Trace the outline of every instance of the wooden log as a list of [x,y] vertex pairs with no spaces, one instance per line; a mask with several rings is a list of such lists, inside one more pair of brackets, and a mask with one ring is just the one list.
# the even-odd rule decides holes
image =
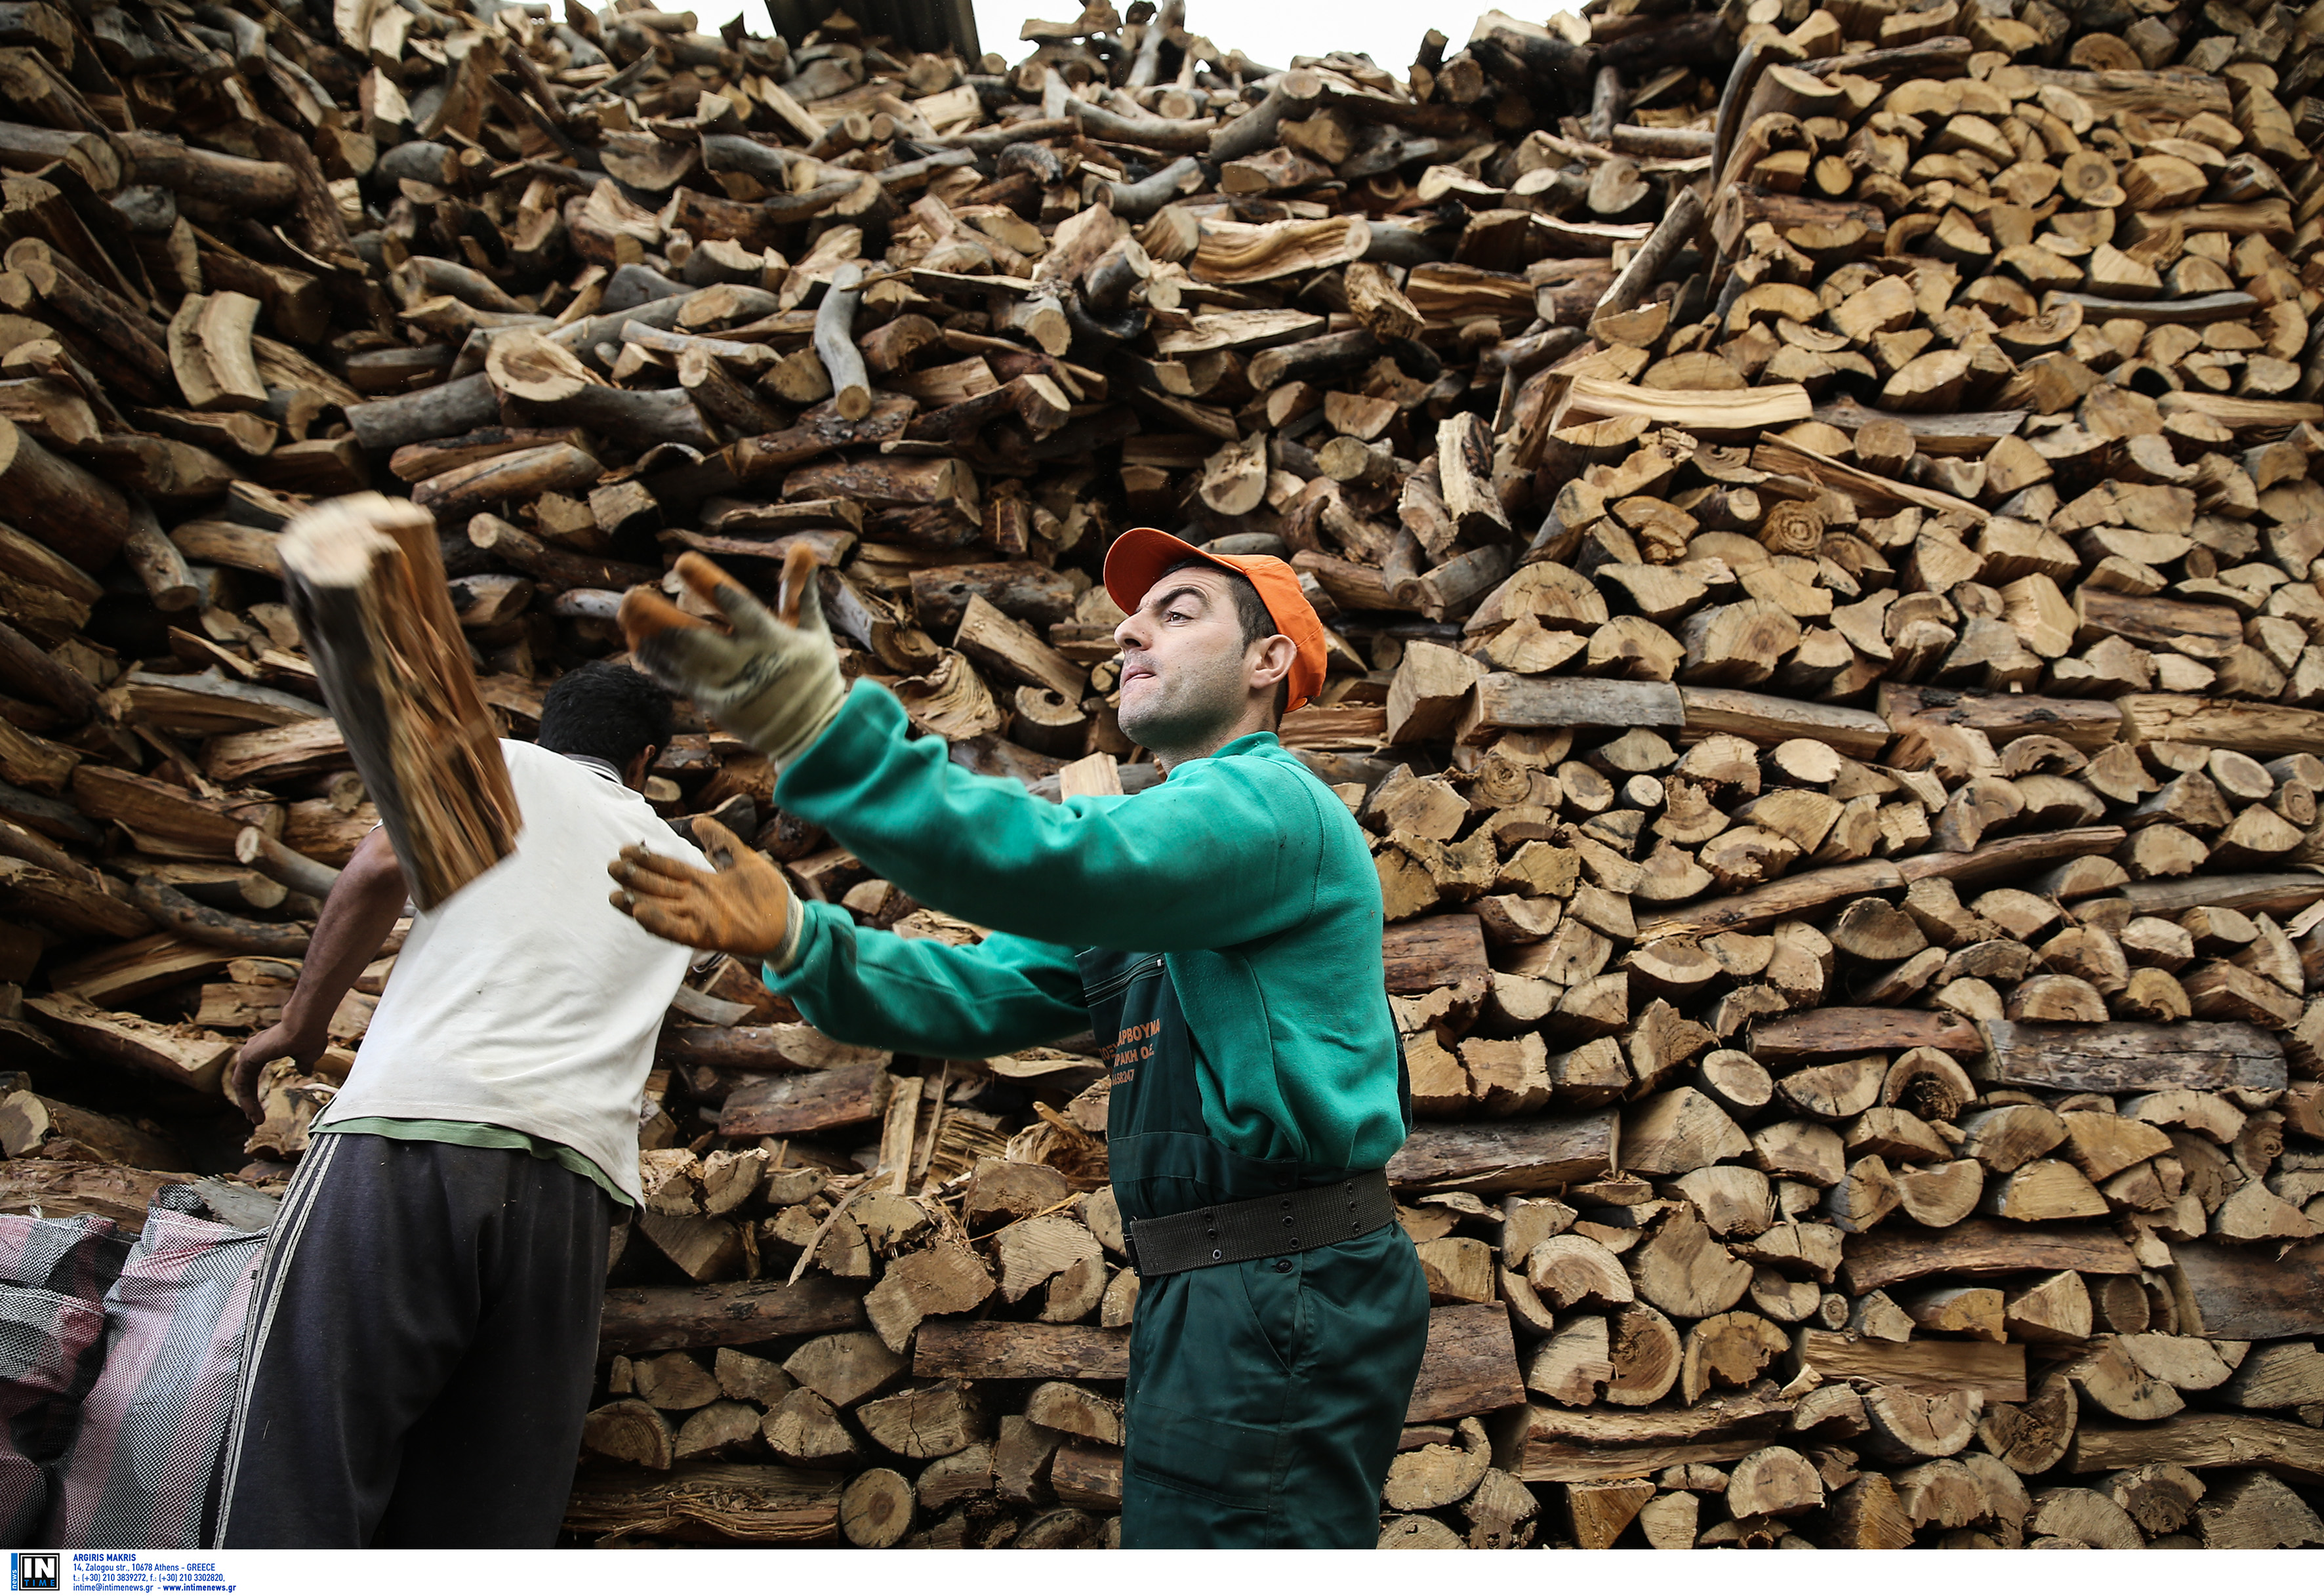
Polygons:
[[853,1066],[876,1066],[884,1068],[891,1060],[888,1052],[835,1042],[801,1023],[766,1025],[666,1025],[656,1049],[659,1061],[672,1066],[757,1073],[783,1070],[818,1071]]
[[1978,1391],[1989,1401],[2022,1403],[2027,1400],[2025,1347],[1982,1341],[1919,1340],[1901,1342],[1873,1339],[1851,1333],[1803,1327],[1793,1341],[1796,1357],[1829,1379],[1863,1379],[1925,1392]]
[[347,747],[337,723],[324,716],[211,738],[201,764],[204,774],[220,782],[283,781],[295,777],[327,773],[346,769],[350,761]]
[[50,451],[12,422],[0,418],[0,493],[5,493],[10,520],[70,564],[92,570],[102,568],[136,527],[128,502],[116,488]]
[[230,1041],[210,1033],[162,1026],[133,1015],[106,1013],[73,995],[55,993],[25,1000],[24,1006],[40,1015],[42,1026],[58,1035],[74,1052],[148,1075],[214,1098],[225,1066],[235,1048]]
[[653,580],[656,574],[649,567],[597,555],[581,553],[552,546],[495,515],[479,512],[467,521],[467,540],[474,547],[490,551],[547,588],[558,591],[574,588],[619,590]]
[[[718,444],[705,425],[690,392],[681,387],[660,389],[627,389],[595,381],[566,350],[530,329],[512,329],[494,338],[487,369],[503,391],[522,400],[521,411],[569,423],[603,433],[641,450],[658,443],[676,444],[707,452]],[[558,361],[569,367],[552,375],[518,376],[529,355],[540,366]]]
[[1095,137],[1111,142],[1182,154],[1212,149],[1215,135],[1212,124],[1203,121],[1173,121],[1157,117],[1124,115],[1068,94],[1062,101],[1067,114]]
[[1071,1324],[1012,1324],[936,1321],[924,1325],[913,1342],[912,1371],[922,1378],[1058,1379],[1116,1379],[1127,1373],[1128,1332]]
[[2270,1550],[2324,1545],[2324,1522],[2311,1507],[2282,1482],[2265,1473],[2247,1471],[2227,1476],[2221,1490],[2208,1493],[2193,1513],[2207,1547]]
[[153,925],[189,940],[244,954],[296,957],[306,953],[309,933],[304,925],[255,921],[197,901],[165,882],[158,874],[141,874],[132,890],[132,899]]
[[2181,742],[2226,749],[2264,759],[2315,749],[2324,733],[2324,712],[2278,706],[2172,694],[2138,694],[2117,700],[2125,732],[2133,743]]
[[500,406],[494,383],[485,373],[479,372],[443,383],[386,399],[361,402],[346,407],[347,420],[358,441],[368,450],[385,451],[434,438],[457,436],[497,422]]
[[642,1470],[604,1470],[583,1474],[565,1510],[564,1527],[570,1533],[591,1536],[643,1534],[678,1539],[707,1538],[720,1544],[797,1545],[825,1543],[840,1531],[843,1490],[839,1474],[768,1464],[713,1462],[684,1464],[666,1473]]
[[94,191],[107,195],[121,187],[127,166],[122,149],[109,137],[88,132],[46,128],[12,123],[0,125],[0,163],[15,170],[38,171],[53,161],[65,161]]
[[742,1238],[736,1226],[724,1221],[698,1215],[662,1213],[650,1209],[636,1220],[639,1232],[686,1277],[698,1283],[707,1283],[739,1271],[745,1255]]
[[811,1134],[828,1130],[878,1121],[884,1113],[891,1080],[882,1062],[870,1061],[844,1067],[769,1077],[730,1093],[720,1111],[721,1135],[743,1137]]
[[595,485],[604,469],[595,457],[574,444],[560,442],[509,451],[454,466],[413,484],[410,498],[440,521],[457,524],[475,513],[508,503],[522,503],[549,493],[580,494]]
[[139,500],[130,502],[134,526],[120,550],[157,608],[165,613],[177,613],[196,607],[201,596],[195,575],[184,555],[162,530],[151,508]]
[[2182,1088],[2207,1092],[2242,1087],[2258,1091],[2282,1090],[2287,1080],[2282,1043],[2256,1027],[2235,1024],[2035,1026],[1997,1020],[1981,1024],[1987,1048],[1981,1067],[1972,1067],[1972,1074],[2000,1084],[2063,1092],[2125,1093]]
[[2324,1355],[2311,1344],[2292,1342],[2254,1347],[2220,1390],[2223,1398],[2241,1407],[2265,1409],[2303,1406],[2324,1398]]
[[78,1159],[14,1158],[0,1166],[0,1213],[33,1213],[56,1219],[85,1214],[106,1219],[130,1235],[141,1231],[149,1208],[164,1185],[183,1183],[183,1176],[88,1163]]
[[1393,994],[1406,995],[1453,985],[1472,975],[1482,977],[1488,970],[1482,922],[1473,914],[1443,914],[1429,916],[1388,927],[1383,937],[1383,959],[1388,991]]
[[1117,216],[1134,221],[1147,219],[1203,180],[1201,163],[1192,155],[1183,155],[1136,182],[1104,180],[1102,190],[1109,198],[1109,208]]
[[1467,1126],[1426,1126],[1417,1129],[1391,1160],[1388,1171],[1393,1185],[1422,1190],[1458,1188],[1478,1192],[1524,1192],[1545,1190],[1599,1176],[1614,1166],[1619,1120],[1610,1110],[1584,1114]]
[[1879,715],[1832,706],[1803,703],[1738,689],[1681,685],[1677,689],[1684,715],[1679,739],[1689,745],[1716,735],[1737,735],[1769,750],[1798,738],[1819,741],[1846,757],[1861,761],[1877,761],[1888,742],[1892,728]]
[[1960,1451],[1974,1435],[1974,1419],[1981,1399],[1976,1391],[1923,1392],[1891,1384],[1870,1387],[1864,1397],[1868,1425],[1864,1451],[1884,1462],[1914,1463],[1927,1458],[1950,1456]]
[[972,595],[961,617],[954,645],[972,659],[1009,678],[1053,691],[1065,700],[1077,704],[1088,686],[1088,672],[1064,659],[1021,623],[1009,618],[978,595]]
[[2179,915],[2198,908],[2259,911],[2287,917],[2324,897],[2324,878],[2288,872],[2245,875],[2208,875],[2190,880],[2160,880],[2131,882],[2116,892],[2137,916]]
[[1522,1404],[1526,1399],[1507,1312],[1497,1303],[1438,1307],[1431,1313],[1426,1347],[1405,1422],[1408,1425],[1426,1424],[1458,1416],[1489,1413]]
[[221,409],[256,410],[263,408],[268,395],[252,354],[251,337],[261,302],[244,294],[223,292],[208,295],[187,295],[171,323],[168,337],[171,364],[187,404],[197,411]]
[[1495,671],[1480,678],[1475,685],[1474,697],[1456,733],[1458,742],[1480,745],[1504,731],[1561,727],[1643,728],[1678,731],[1685,724],[1685,712],[1677,689],[1666,684],[1536,678]]
[[[908,1458],[943,1457],[962,1450],[990,1434],[988,1416],[973,1389],[957,1382],[946,1381],[926,1388],[907,1390],[867,1404],[854,1414],[872,1440],[891,1452]],[[1113,1439],[1120,1436],[1117,1417]]]
[[872,411],[872,395],[862,357],[853,342],[853,324],[862,300],[862,270],[851,263],[835,275],[816,312],[813,343],[829,377],[834,392],[833,403],[842,420],[859,421]]
[[94,819],[119,824],[134,833],[171,845],[157,850],[180,857],[228,858],[241,826],[255,824],[263,826],[280,825],[281,813],[267,807],[198,798],[171,783],[101,766],[84,765],[73,773],[73,799],[79,811]]
[[2069,1471],[2086,1473],[2139,1467],[2151,1462],[2168,1462],[2192,1469],[2228,1466],[2256,1466],[2284,1478],[2312,1483],[2324,1481],[2324,1433],[2287,1421],[2248,1415],[2187,1411],[2156,1424],[2117,1426],[2085,1424],[2079,1427],[2063,1460]]
[[1655,278],[1665,270],[1672,255],[1692,240],[1702,227],[1704,217],[1703,198],[1698,187],[1683,188],[1647,238],[1600,296],[1591,314],[1592,322],[1633,309],[1642,301]]
[[149,915],[142,907],[113,896],[98,881],[80,879],[80,868],[60,855],[53,863],[68,869],[48,868],[22,858],[0,858],[0,895],[13,910],[66,939],[94,936],[138,936],[150,927]]
[[1963,692],[1940,703],[1916,687],[1884,682],[1877,695],[1878,712],[1900,737],[1914,725],[1957,726],[1980,731],[1997,749],[2023,735],[2039,734],[2057,737],[2087,753],[2094,753],[2122,735],[2122,712],[2103,703],[2012,695]]
[[498,745],[497,729],[483,705],[445,588],[432,518],[377,494],[318,505],[292,521],[284,535],[285,586],[327,700],[390,837],[415,902],[424,909],[441,902],[512,850],[521,818]]
[[171,392],[171,372],[161,336],[133,300],[90,276],[70,254],[39,238],[20,237],[5,250],[6,278],[0,280],[0,301],[19,311],[38,305],[42,313],[73,330],[75,352],[136,401],[148,404],[166,403]]
[[85,721],[97,712],[100,704],[96,687],[79,671],[51,656],[13,626],[0,621],[0,675],[13,678],[14,685],[46,701],[71,722]]
[[338,881],[340,872],[300,854],[255,826],[245,826],[236,836],[233,852],[237,861],[252,866],[291,890],[319,900],[327,898]]
[[172,135],[131,131],[113,135],[127,162],[130,182],[152,185],[248,214],[263,214],[286,208],[297,199],[298,179],[289,167],[277,161],[250,160],[190,145]]
[[2223,1339],[2258,1340],[2324,1334],[2324,1241],[2308,1241],[2277,1252],[2198,1240],[2173,1246],[2174,1291],[2181,1305],[2182,1329],[2191,1333]]
[[1781,1017],[1753,1027],[1751,1053],[1764,1062],[1835,1055],[1857,1056],[1877,1050],[1932,1047],[1961,1058],[1981,1054],[1986,1045],[1975,1026],[1954,1016],[1925,1011],[1834,1008]]
[[865,1324],[861,1287],[818,1274],[791,1286],[765,1280],[697,1287],[620,1287],[607,1291],[599,1330],[600,1356],[632,1355],[676,1349],[742,1345],[791,1335],[811,1335],[852,1330]]
[[1868,893],[1899,889],[1904,884],[1900,872],[1886,861],[1868,861],[1796,875],[1700,907],[1678,909],[1639,920],[1637,931],[1641,943],[1664,936],[1708,934],[1730,930],[1748,930]]
[[1843,1273],[1849,1291],[1858,1294],[1941,1273],[1968,1277],[2072,1269],[2087,1275],[2135,1274],[2139,1267],[2129,1246],[2108,1232],[1984,1221],[1966,1221],[1943,1231],[1911,1232],[1892,1229],[1849,1237],[1845,1242]]
[[1512,1471],[1527,1483],[1583,1483],[1638,1478],[1665,1468],[1735,1462],[1770,1443],[1788,1416],[1788,1404],[1754,1393],[1737,1393],[1676,1408],[1572,1411],[1535,1404],[1528,1409]]
[[1323,94],[1323,84],[1314,72],[1296,69],[1280,76],[1259,104],[1209,134],[1205,146],[1211,161],[1220,163],[1254,154],[1274,142],[1283,119],[1300,119]]

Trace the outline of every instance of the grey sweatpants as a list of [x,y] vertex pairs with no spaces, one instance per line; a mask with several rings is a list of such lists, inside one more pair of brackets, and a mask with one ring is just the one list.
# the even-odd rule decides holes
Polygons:
[[593,1375],[613,1203],[590,1181],[527,1152],[337,1133],[317,1136],[290,1185],[260,1268],[213,1544],[222,1547],[546,1547],[553,1543],[572,1480]]

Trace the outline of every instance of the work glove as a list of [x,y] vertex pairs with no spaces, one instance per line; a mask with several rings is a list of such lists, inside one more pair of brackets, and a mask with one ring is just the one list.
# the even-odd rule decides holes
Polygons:
[[807,749],[836,715],[845,695],[837,654],[821,611],[812,549],[795,545],[784,562],[779,613],[770,611],[718,566],[696,553],[687,553],[676,563],[678,576],[724,618],[725,629],[686,613],[649,586],[633,587],[624,596],[618,616],[636,660],[664,687],[690,696],[718,724],[781,767]]
[[748,846],[718,822],[703,816],[693,823],[696,844],[716,868],[706,872],[676,858],[631,844],[607,867],[621,889],[610,896],[613,905],[652,935],[692,947],[787,966],[798,939],[798,924],[790,890],[779,868],[763,853]]

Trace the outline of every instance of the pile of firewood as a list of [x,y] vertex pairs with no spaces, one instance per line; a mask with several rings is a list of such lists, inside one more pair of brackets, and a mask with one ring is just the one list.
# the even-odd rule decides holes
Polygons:
[[[1026,24],[1024,61],[912,52],[837,14],[797,42],[697,33],[691,14],[462,0],[0,5],[0,1208],[140,1218],[173,1172],[279,1183],[351,1061],[392,949],[342,1006],[317,1074],[271,1067],[256,1134],[219,1100],[222,1068],[288,994],[320,899],[374,817],[284,598],[278,532],[312,498],[375,486],[429,509],[486,705],[525,737],[557,671],[618,651],[617,597],[694,549],[763,586],[795,544],[812,548],[850,671],[884,682],[957,762],[1058,798],[1155,780],[1118,727],[1102,550],[1132,523],[1292,559],[1333,632],[1330,685],[1283,733],[1372,835],[1389,920],[1386,968],[1423,1124],[1390,1167],[1438,1305],[1382,1521],[1387,1545],[2294,1545],[2324,1540],[2324,7],[2024,0],[1732,0],[1716,14],[1615,0],[1539,25],[1492,12],[1398,72],[1346,53],[1262,66],[1188,31],[1177,0]],[[576,1541],[1099,1545],[1115,1537],[1131,1272],[1105,1180],[1105,1086],[1090,1038],[997,1060],[903,1059],[830,1041],[730,963],[680,994],[641,1115],[646,1208],[621,1233],[570,1529]],[[773,805],[767,762],[694,720],[657,766],[651,797],[678,826],[714,813],[869,926],[974,940]]]

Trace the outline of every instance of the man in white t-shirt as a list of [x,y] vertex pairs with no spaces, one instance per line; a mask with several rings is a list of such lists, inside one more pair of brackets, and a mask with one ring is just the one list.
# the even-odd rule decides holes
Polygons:
[[[703,863],[641,798],[648,770],[672,731],[669,696],[636,671],[599,662],[566,674],[545,695],[538,744],[502,743],[523,821],[514,853],[413,924],[346,1084],[318,1119],[272,1232],[254,1298],[214,1544],[223,1546],[550,1545],[568,1492],[591,1385],[611,1224],[639,1202],[637,1112],[664,1012],[687,972],[689,950],[647,934],[604,900],[598,863],[629,844]],[[233,1074],[232,1093],[254,1118],[256,1074],[276,1057],[309,1066],[325,1050],[327,1021],[404,909],[405,883],[384,830],[373,831],[331,890],[282,1020],[244,1047]]]

